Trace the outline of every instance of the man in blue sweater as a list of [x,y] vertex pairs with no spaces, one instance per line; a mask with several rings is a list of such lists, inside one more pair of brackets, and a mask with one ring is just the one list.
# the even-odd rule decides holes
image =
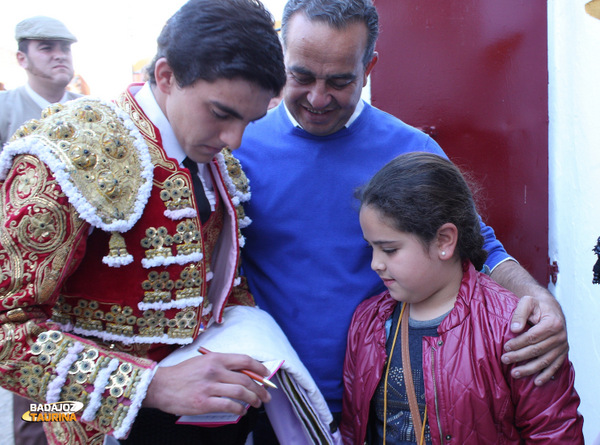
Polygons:
[[[246,242],[243,254],[243,267],[256,302],[277,320],[315,379],[334,413],[341,411],[342,385],[342,368],[348,326],[354,309],[362,300],[384,290],[382,282],[370,268],[371,253],[362,237],[353,192],[393,157],[412,151],[427,151],[446,156],[436,142],[421,132],[361,100],[361,91],[378,58],[374,48],[378,32],[378,15],[370,0],[289,0],[283,12],[282,28],[287,79],[282,102],[265,117],[247,128],[240,148],[236,153],[251,182],[253,196],[246,213],[254,222],[245,230]],[[513,330],[520,333],[528,321],[536,325],[526,334],[511,341],[503,359],[506,363],[534,359],[515,369],[515,377],[541,372],[535,381],[540,385],[548,381],[564,359],[568,349],[564,316],[555,298],[509,256],[495,238],[493,230],[481,223],[489,256],[486,266],[493,279],[522,298],[513,320]]]

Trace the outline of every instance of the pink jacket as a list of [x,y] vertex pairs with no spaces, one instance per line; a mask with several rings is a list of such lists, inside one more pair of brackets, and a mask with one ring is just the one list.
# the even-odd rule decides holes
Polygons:
[[[574,388],[574,369],[567,359],[552,381],[541,387],[535,387],[533,378],[514,379],[509,375],[512,367],[501,363],[504,343],[515,336],[510,332],[510,321],[517,302],[516,297],[469,264],[465,272],[454,308],[438,328],[439,337],[425,337],[423,343],[423,364],[428,415],[433,444],[516,444],[525,443],[548,444],[583,444],[582,426],[583,418],[577,411],[580,400]],[[340,427],[345,444],[363,444],[366,437],[370,402],[382,374],[386,357],[385,345],[386,341],[385,322],[390,318],[397,303],[387,291],[362,302],[356,310],[350,327],[344,369],[344,391],[342,423]]]

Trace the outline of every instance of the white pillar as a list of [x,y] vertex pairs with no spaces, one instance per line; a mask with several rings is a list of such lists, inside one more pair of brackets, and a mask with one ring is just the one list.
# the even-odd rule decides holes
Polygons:
[[557,285],[549,288],[560,301],[567,319],[570,348],[570,358],[574,365],[576,374],[575,386],[581,398],[580,412],[584,415],[584,432],[586,443],[591,444],[600,439],[600,285],[592,285],[592,270],[596,257],[592,251],[600,234],[600,21],[586,14],[584,7],[587,0],[548,0],[549,97],[549,261],[557,261],[559,268]]

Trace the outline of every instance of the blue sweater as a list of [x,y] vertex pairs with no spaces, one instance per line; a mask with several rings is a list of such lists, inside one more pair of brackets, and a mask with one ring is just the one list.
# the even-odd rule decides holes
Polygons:
[[[246,244],[242,250],[244,271],[257,304],[273,316],[280,325],[318,385],[333,412],[341,412],[343,359],[345,354],[347,332],[353,312],[361,301],[384,290],[383,283],[370,267],[371,252],[363,238],[358,216],[359,201],[354,198],[355,189],[365,184],[386,163],[400,154],[415,151],[426,151],[446,155],[430,137],[384,112],[366,104],[364,110],[352,125],[328,136],[314,136],[292,125],[282,104],[269,112],[266,117],[248,126],[240,149],[234,152],[250,180],[252,197],[245,211],[254,222],[242,232],[246,237]],[[492,229],[482,224],[490,257],[487,264],[491,268],[507,256],[501,244],[496,240]]]

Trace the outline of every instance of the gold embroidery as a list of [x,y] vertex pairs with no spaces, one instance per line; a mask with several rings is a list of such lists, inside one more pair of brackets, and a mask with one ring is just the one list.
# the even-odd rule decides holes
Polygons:
[[97,377],[98,372],[107,366],[111,359],[107,356],[99,357],[98,349],[92,348],[82,352],[78,355],[77,360],[73,363],[68,371],[70,384],[69,389],[69,395],[83,402],[86,402],[86,395],[84,392],[84,385],[92,384],[93,385]]
[[[98,162],[98,157],[95,153],[91,151],[86,146],[85,148],[79,145],[73,145],[70,152],[72,161],[79,169],[84,170],[89,170],[96,166]],[[61,144],[61,148],[65,149],[69,147],[65,144]],[[91,175],[85,175],[86,180],[91,180]]]
[[47,253],[56,249],[59,244],[63,241],[65,232],[65,214],[59,206],[51,201],[45,200],[27,207],[27,215],[23,216],[17,227],[17,236],[21,244],[29,250],[43,253]]
[[[166,334],[169,338],[183,338],[192,336],[197,323],[198,314],[201,309],[194,306],[187,307],[183,309],[173,309],[168,311],[169,316],[164,310],[147,309],[138,317],[130,306],[123,307],[116,304],[107,304],[84,299],[68,298],[61,296],[53,310],[52,319],[64,325],[71,323],[91,334],[95,332],[106,332],[125,337],[161,337]],[[169,287],[183,286],[187,284],[190,288],[183,288],[179,298],[199,297],[201,290],[200,286],[201,280],[192,267],[188,267],[182,274],[182,278],[177,281],[177,286],[168,277],[168,273],[151,272],[148,280],[144,281],[144,287],[153,286],[159,288],[164,284]],[[153,295],[149,290],[148,298],[144,298],[144,302],[149,303],[160,301],[170,302],[171,299],[152,301],[160,296],[160,291]],[[187,276],[187,283],[182,279]]]
[[197,252],[202,252],[201,239],[201,234],[193,220],[186,220],[179,223],[176,228],[177,232],[173,238],[174,242],[177,243],[177,250],[179,254],[186,255]]
[[44,119],[48,117],[61,111],[64,107],[63,105],[59,103],[55,103],[46,108],[42,110],[41,117]]
[[117,101],[118,106],[126,112],[130,117],[144,136],[153,140],[156,141],[157,136],[154,130],[154,125],[146,119],[143,113],[135,101],[130,100],[128,92],[124,92],[120,96]]
[[160,193],[160,198],[164,201],[165,205],[168,210],[176,210],[186,208],[192,208],[192,204],[190,198],[192,195],[189,185],[181,173],[177,173],[166,180]]
[[[65,359],[73,343],[72,339],[57,331],[47,331],[40,334],[31,349],[34,358],[29,365],[21,370],[18,383],[29,386],[27,396],[41,400],[45,399],[45,390],[54,385],[53,391],[60,390],[60,400],[79,401],[86,405],[90,404],[90,394],[97,389],[101,390],[102,396],[96,401],[100,403],[93,422],[85,425],[85,431],[93,437],[100,437],[96,431],[107,433],[121,426],[129,409],[130,401],[134,396],[141,379],[142,372],[149,364],[148,360],[132,357],[132,362],[121,362],[109,376],[102,377],[99,382],[100,371],[105,370],[114,359],[91,345],[84,345],[84,349],[75,358],[64,376],[64,383],[58,388],[54,379],[61,378],[54,368]],[[93,309],[94,305],[79,304],[77,307]],[[60,430],[54,430],[53,440],[61,436]],[[96,388],[99,383],[105,383],[105,387]],[[49,366],[45,372],[42,366]]]
[[150,337],[162,336],[164,332],[164,327],[169,321],[165,316],[164,311],[160,310],[157,311],[153,310],[146,310],[143,314],[143,318],[138,318],[137,323],[140,329],[140,334]]
[[126,246],[125,240],[123,236],[118,232],[112,232],[109,241],[109,252],[108,257],[113,258],[124,258],[129,256]]
[[[23,361],[28,359],[30,348],[25,346],[20,342],[22,337],[34,337],[45,331],[32,320],[23,323],[19,322],[19,330],[15,329],[15,325],[9,318],[9,314],[17,318],[25,315],[25,311],[21,309],[10,310],[6,315],[0,315],[2,326],[0,333],[0,360],[4,362],[6,360],[10,361],[16,370],[24,365]],[[16,391],[20,389],[18,385],[18,380],[20,376],[18,372],[13,373],[5,372],[0,374],[0,381],[3,387]],[[35,317],[32,310],[29,314],[30,317]],[[30,366],[28,363],[24,366]]]
[[64,444],[75,445],[102,445],[104,442],[104,433],[91,429],[90,425],[72,421],[70,422],[44,422],[44,429],[49,445],[60,445]]
[[38,301],[43,302],[47,301],[57,289],[58,282],[69,257],[71,249],[69,245],[62,245],[55,251],[53,256],[49,258],[49,260],[44,263],[48,266],[40,269],[40,273],[36,277],[36,286],[38,290],[37,297],[38,297]]
[[128,363],[124,363],[119,366],[118,370],[110,376],[110,382],[106,389],[110,391],[109,392],[111,397],[115,398],[115,401],[122,396],[124,392],[124,388],[129,387],[133,379],[137,376],[138,370],[136,367],[135,371],[132,365]]
[[180,277],[175,283],[176,293],[176,300],[201,296],[202,275],[200,271],[194,263],[188,266],[181,272]]
[[146,250],[145,254],[147,258],[153,258],[157,256],[162,256],[167,257],[172,255],[172,252],[170,248],[173,242],[173,237],[169,235],[167,229],[164,227],[155,228],[151,227],[145,230],[146,237],[141,240],[141,246]]
[[[136,126],[140,131],[145,140],[149,150],[153,166],[163,166],[169,170],[176,170],[176,163],[168,159],[164,151],[160,146],[154,126],[146,117],[139,106],[131,96],[127,90],[117,100],[117,105],[126,113],[127,113]],[[154,184],[159,187],[162,185],[154,179]]]
[[41,333],[37,338],[36,342],[31,346],[31,352],[34,357],[27,365],[21,368],[20,372],[19,383],[22,387],[27,388],[27,396],[38,401],[40,396],[45,394],[47,387],[51,380],[53,368],[67,355],[68,349],[73,343],[70,339],[66,339],[60,331],[47,331]]
[[103,222],[108,224],[120,220],[126,220],[136,212],[135,206],[139,188],[147,181],[142,175],[143,167],[136,144],[139,143],[109,105],[93,100],[80,99],[63,105],[57,104],[44,111],[45,118],[37,123],[37,127],[27,132],[26,136],[41,143],[60,159],[69,175],[68,179],[94,209]]
[[171,290],[175,287],[175,283],[171,280],[168,271],[163,271],[161,272],[153,271],[148,274],[148,280],[146,280],[142,283],[142,287],[145,291],[143,301],[146,303],[167,302],[171,302]]
[[197,325],[196,314],[195,308],[187,308],[182,311],[177,313],[175,320],[175,327],[171,328],[168,333],[169,337],[174,338],[183,338],[190,337],[194,329]]
[[76,110],[73,114],[81,121],[93,123],[91,122],[99,122],[102,118],[102,114],[97,110],[91,107],[83,107]]
[[160,302],[167,303],[172,301],[172,290],[176,288],[175,295],[175,300],[198,297],[201,297],[201,291],[202,277],[200,271],[195,264],[191,264],[184,269],[180,274],[180,278],[175,281],[171,280],[168,271],[159,272],[153,271],[148,274],[148,279],[141,284],[144,291],[144,303],[153,303]]
[[167,229],[163,226],[157,228],[151,227],[146,229],[145,236],[141,241],[141,246],[146,249],[145,254],[146,258],[151,259],[159,256],[168,257],[174,255],[170,247],[175,243],[178,255],[187,255],[197,252],[202,252],[201,235],[194,221],[189,218],[179,223],[176,228],[176,234],[170,235]]
[[229,149],[225,149],[222,151],[227,169],[228,174],[236,189],[245,194],[249,192],[250,188],[248,179],[242,169],[240,164],[238,160],[234,157]]
[[14,186],[10,188],[9,193],[11,204],[17,208],[19,208],[27,203],[26,201],[34,196],[43,194],[43,188],[46,184],[48,177],[47,172],[45,168],[40,168],[42,162],[30,155],[22,155],[19,159],[13,166],[15,173]]
[[68,140],[73,138],[76,132],[76,129],[71,123],[60,120],[48,125],[45,129],[45,134],[48,138],[56,140],[57,139],[64,139]]
[[34,119],[27,121],[19,127],[15,133],[14,133],[10,139],[10,143],[18,139],[26,136],[30,134],[37,129],[39,125],[39,121]]
[[130,337],[134,335],[134,326],[136,322],[136,317],[132,315],[133,313],[133,309],[127,306],[123,308],[119,305],[112,305],[110,313],[106,313],[104,317],[107,322],[105,330],[110,333]]
[[37,178],[35,170],[32,168],[27,168],[24,173],[19,176],[15,179],[15,190],[18,196],[24,196],[31,195],[35,187],[39,182]]
[[[148,119],[139,106],[131,96],[127,90],[117,100],[117,106],[127,113],[138,129],[146,141],[152,162],[155,167],[160,165],[169,170],[176,170],[177,166],[174,162],[168,159],[165,152],[162,148],[158,141],[154,126]],[[158,181],[154,180],[154,184],[158,187],[162,186]]]
[[3,297],[2,305],[5,310],[19,307],[22,300],[44,302],[56,292],[56,284],[63,272],[73,246],[85,224],[80,218],[73,207],[58,204],[64,197],[56,180],[49,175],[47,167],[36,157],[29,155],[18,155],[14,160],[10,186],[6,190],[9,197],[6,201],[0,196],[0,220],[5,222],[0,228],[0,278],[4,287],[0,288]]

